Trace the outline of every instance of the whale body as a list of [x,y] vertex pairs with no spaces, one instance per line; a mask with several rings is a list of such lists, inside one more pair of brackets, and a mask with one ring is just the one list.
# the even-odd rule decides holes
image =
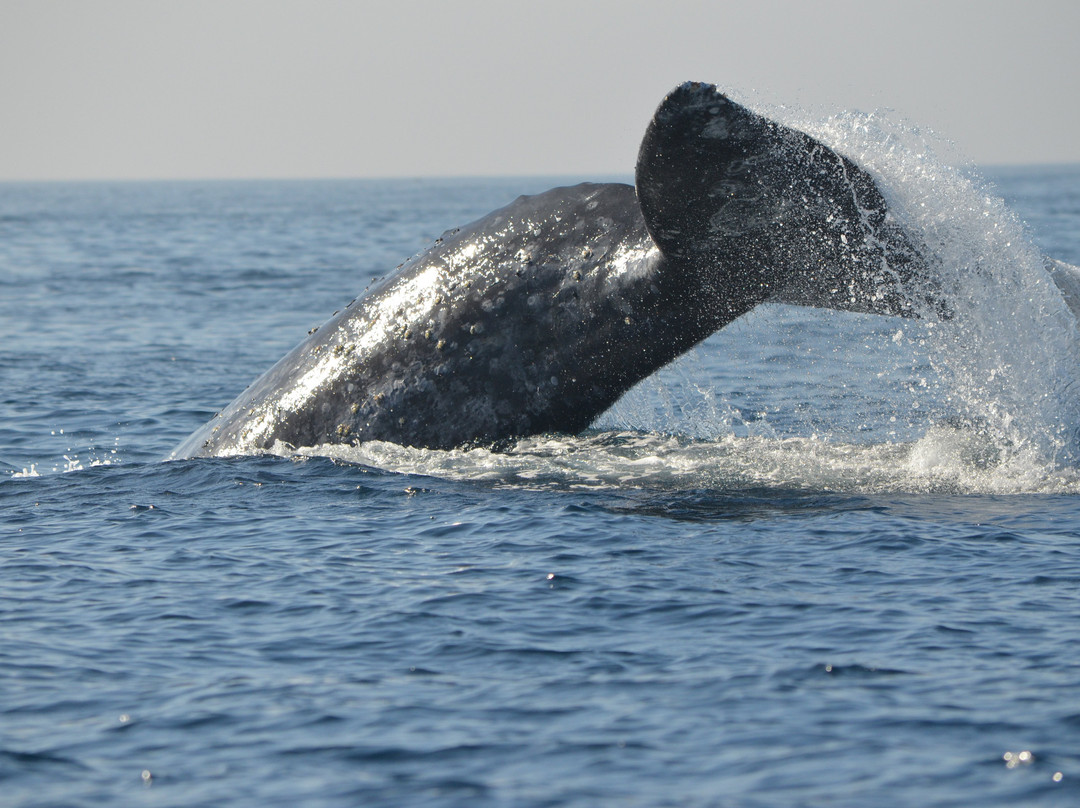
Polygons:
[[804,133],[771,121],[728,99],[712,85],[687,82],[668,95],[654,114],[640,146],[634,185],[588,183],[525,197],[443,237],[312,333],[174,451],[170,458],[251,454],[289,447],[382,440],[418,447],[502,446],[528,434],[580,432],[636,383],[762,302],[776,301],[884,314],[911,315],[935,302],[921,281],[927,274],[922,247],[895,222],[881,192],[868,172]]

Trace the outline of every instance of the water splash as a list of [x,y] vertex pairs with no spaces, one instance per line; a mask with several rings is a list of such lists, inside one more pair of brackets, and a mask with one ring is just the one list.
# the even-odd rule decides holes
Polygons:
[[[112,448],[99,447],[95,440],[84,446],[64,444],[65,448],[56,452],[59,456],[25,465],[16,465],[0,462],[0,466],[9,466],[0,473],[12,479],[26,479],[61,473],[69,473],[102,466],[120,465],[125,461],[119,449],[120,437],[114,435]],[[50,437],[64,437],[65,429],[51,430]]]
[[941,140],[889,117],[878,115],[843,114],[805,128],[877,175],[897,217],[926,244],[953,317],[929,332],[926,356],[941,380],[945,414],[993,443],[1005,457],[1014,454],[1040,458],[1051,470],[1076,465],[1080,446],[1080,399],[1075,388],[1080,362],[1080,335],[1075,318],[1021,220],[971,167],[953,167],[937,156]]

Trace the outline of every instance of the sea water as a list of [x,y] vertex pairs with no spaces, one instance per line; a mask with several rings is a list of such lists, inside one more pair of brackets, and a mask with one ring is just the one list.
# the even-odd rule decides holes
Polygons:
[[559,179],[6,184],[0,190],[0,804],[7,806],[681,805],[708,806],[1076,805],[1080,799],[1080,484],[1076,450],[1076,327],[1042,268],[1041,253],[1080,265],[1080,167],[959,170],[871,117],[824,121],[815,131],[867,165],[885,182],[896,213],[933,248],[954,317],[903,319],[764,305],[633,391],[583,435],[530,437],[508,451],[430,451],[385,444],[308,447],[279,456],[161,462],[172,448],[336,309],[446,230]]

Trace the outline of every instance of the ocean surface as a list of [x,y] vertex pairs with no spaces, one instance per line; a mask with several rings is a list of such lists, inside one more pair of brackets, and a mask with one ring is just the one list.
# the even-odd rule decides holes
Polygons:
[[162,462],[172,449],[335,310],[449,228],[565,179],[0,184],[0,803],[4,806],[1071,806],[1080,804],[1080,353],[1076,323],[1043,267],[1042,254],[1080,265],[1080,167],[959,168],[870,118],[827,121],[814,130],[879,174],[899,214],[938,256],[955,316],[941,323],[766,304],[634,390],[583,435],[530,438],[508,451],[423,451],[378,442],[356,447],[305,447],[292,455]]

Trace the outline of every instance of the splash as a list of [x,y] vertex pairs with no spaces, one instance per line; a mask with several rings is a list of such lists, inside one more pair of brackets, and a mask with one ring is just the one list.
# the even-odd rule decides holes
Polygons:
[[[68,445],[58,456],[50,460],[43,460],[22,466],[9,465],[3,472],[9,479],[25,479],[57,474],[75,472],[102,466],[121,465],[124,461],[119,449],[120,437],[114,435],[112,448],[100,448],[93,443],[84,447]],[[50,437],[63,437],[66,431],[61,428],[50,432]]]
[[1080,334],[1075,317],[1024,224],[974,169],[950,166],[937,156],[939,144],[928,134],[881,115],[844,114],[815,126],[801,125],[878,176],[895,214],[909,231],[918,234],[930,255],[953,316],[927,332],[925,355],[942,383],[943,414],[993,444],[1003,457],[1020,456],[1041,460],[1050,470],[1076,466],[1080,444],[1080,401],[1075,386],[1080,365]]

